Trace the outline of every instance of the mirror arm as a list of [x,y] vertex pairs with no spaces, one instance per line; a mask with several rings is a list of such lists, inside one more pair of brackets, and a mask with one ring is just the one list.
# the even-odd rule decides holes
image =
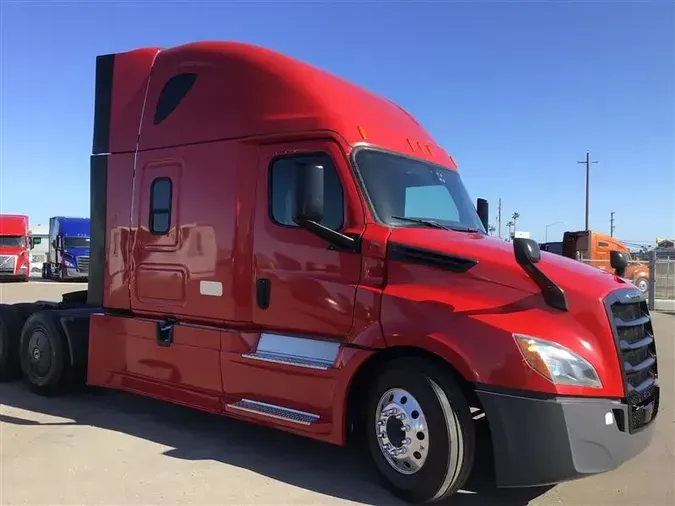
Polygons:
[[556,309],[564,311],[568,311],[568,305],[564,291],[536,266],[530,262],[520,266],[539,288],[547,305]]
[[538,245],[533,240],[529,239],[515,238],[513,244],[515,257],[516,261],[525,272],[539,288],[547,305],[553,308],[568,312],[568,304],[564,290],[560,287],[535,265],[541,259]]
[[330,243],[345,250],[356,252],[358,248],[358,244],[356,239],[331,229],[315,221],[300,219],[295,219],[296,223],[300,226],[306,229]]

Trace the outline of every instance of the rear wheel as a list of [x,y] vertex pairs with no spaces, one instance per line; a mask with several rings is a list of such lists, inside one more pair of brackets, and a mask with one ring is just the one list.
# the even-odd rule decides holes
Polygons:
[[72,371],[67,345],[66,337],[60,324],[57,312],[47,311],[40,311],[31,315],[24,326],[21,336],[20,347],[20,362],[24,377],[35,393],[45,396],[52,396],[61,394],[70,386]]
[[370,453],[381,478],[392,492],[406,501],[419,504],[441,500],[453,494],[464,484],[470,473],[474,460],[475,434],[469,406],[461,390],[451,375],[426,360],[416,359],[400,359],[389,364],[377,377],[369,395],[364,427]]

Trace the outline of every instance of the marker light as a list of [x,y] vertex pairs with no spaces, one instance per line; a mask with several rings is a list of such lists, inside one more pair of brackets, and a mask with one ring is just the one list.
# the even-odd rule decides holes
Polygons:
[[597,373],[592,365],[580,356],[560,345],[549,341],[524,335],[514,334],[516,342],[528,365],[534,370],[555,384],[595,388],[602,388],[602,384]]
[[359,134],[364,141],[367,140],[365,130],[362,125],[357,125],[357,129]]

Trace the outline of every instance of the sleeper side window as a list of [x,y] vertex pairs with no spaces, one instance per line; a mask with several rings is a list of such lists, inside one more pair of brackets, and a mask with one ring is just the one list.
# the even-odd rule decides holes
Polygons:
[[166,82],[160,93],[156,107],[153,121],[156,126],[166,119],[178,106],[190,90],[196,81],[197,75],[193,73],[182,73],[174,76]]
[[335,166],[331,158],[326,154],[307,155],[283,157],[275,159],[270,166],[270,215],[274,222],[283,226],[297,226],[293,219],[295,212],[297,195],[294,184],[295,180],[294,175],[299,163],[316,163],[324,166],[324,198],[325,202],[324,217],[320,223],[325,226],[334,230],[338,230],[343,226],[344,208],[343,189]]
[[152,234],[159,235],[165,235],[170,231],[171,218],[172,188],[172,182],[170,178],[166,177],[160,177],[153,180],[150,187],[150,205],[149,228]]

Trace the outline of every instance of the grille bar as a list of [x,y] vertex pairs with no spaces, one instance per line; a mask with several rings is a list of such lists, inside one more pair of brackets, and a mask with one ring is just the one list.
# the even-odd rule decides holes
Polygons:
[[13,255],[0,255],[0,273],[7,274],[14,274],[16,266],[17,257]]
[[615,318],[615,325],[618,327],[634,327],[638,325],[645,325],[650,323],[650,317],[645,315],[631,321],[627,321],[620,318]]
[[659,398],[657,353],[651,319],[645,295],[635,288],[616,290],[608,296],[605,303],[616,344],[627,403],[629,408],[629,431],[634,432],[651,422],[656,416]]
[[77,257],[77,263],[78,269],[82,272],[87,273],[89,270],[89,266],[90,260],[89,256],[81,256]]

